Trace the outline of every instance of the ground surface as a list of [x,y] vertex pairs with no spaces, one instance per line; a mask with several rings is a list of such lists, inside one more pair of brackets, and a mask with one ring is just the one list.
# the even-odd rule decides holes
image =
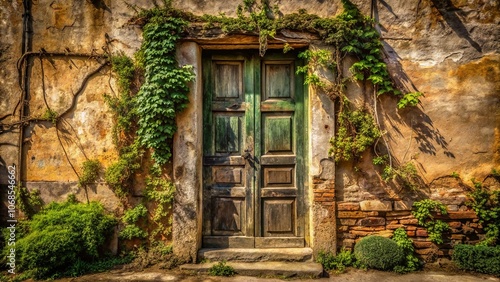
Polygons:
[[222,277],[216,277],[185,272],[177,270],[165,270],[155,267],[146,269],[142,271],[133,271],[120,269],[110,271],[105,273],[93,274],[75,278],[69,278],[54,280],[58,282],[76,282],[119,281],[177,281],[200,282],[228,282],[232,281],[239,282],[250,282],[257,281],[276,282],[280,281],[321,282],[331,281],[340,282],[352,282],[356,281],[369,282],[383,282],[387,281],[404,282],[447,282],[451,281],[456,282],[489,281],[500,281],[498,277],[487,275],[463,272],[447,265],[436,265],[429,265],[422,271],[401,275],[395,273],[371,270],[362,270],[351,268],[344,273],[340,274],[329,274],[330,277],[326,277],[317,279],[307,279],[272,277],[252,277],[244,276]]

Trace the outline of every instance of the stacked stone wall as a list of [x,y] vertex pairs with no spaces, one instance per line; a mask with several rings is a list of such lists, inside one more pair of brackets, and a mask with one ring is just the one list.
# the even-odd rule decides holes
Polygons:
[[470,210],[467,206],[461,205],[458,211],[448,211],[447,215],[436,214],[435,219],[439,219],[449,224],[451,230],[443,234],[444,243],[438,245],[430,241],[428,235],[427,230],[423,227],[418,225],[418,221],[412,214],[411,210],[406,203],[399,201],[386,201],[370,200],[359,202],[339,202],[336,204],[338,221],[337,225],[338,227],[337,239],[340,247],[347,249],[352,249],[356,243],[363,237],[371,235],[377,235],[391,238],[395,229],[401,228],[405,229],[410,239],[412,239],[417,254],[428,261],[433,260],[438,257],[451,257],[453,250],[453,246],[457,244],[474,244],[484,237],[483,227],[478,223],[478,219],[475,212]]

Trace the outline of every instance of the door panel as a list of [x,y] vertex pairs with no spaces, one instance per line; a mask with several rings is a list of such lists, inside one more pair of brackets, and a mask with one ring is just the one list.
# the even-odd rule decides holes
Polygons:
[[247,192],[248,181],[247,176],[247,163],[242,156],[244,141],[247,136],[246,129],[246,106],[244,90],[244,60],[240,58],[229,60],[223,58],[219,60],[204,60],[204,68],[203,72],[205,101],[204,106],[204,154],[203,227],[204,244],[218,247],[239,246],[254,247],[245,238],[248,234],[248,223],[254,221],[249,219],[248,213],[249,199]]
[[298,226],[302,225],[302,220],[298,218],[297,212],[299,192],[297,184],[297,141],[301,133],[302,126],[297,126],[298,99],[302,99],[301,91],[296,91],[295,86],[296,77],[294,71],[294,61],[272,60],[263,60],[262,65],[262,97],[258,108],[261,125],[257,130],[257,135],[262,137],[260,173],[260,187],[258,197],[260,204],[260,238],[258,242],[263,245],[273,242],[292,247],[304,247],[303,234],[299,232]]
[[295,61],[291,59],[275,58],[261,58],[255,55],[242,56],[218,55],[211,55],[204,58],[203,66],[204,92],[204,174],[203,203],[203,247],[304,247],[304,224],[301,200],[303,193],[303,177],[297,174],[298,170],[303,171],[303,142],[302,137],[304,133],[303,114],[302,80],[295,73]]

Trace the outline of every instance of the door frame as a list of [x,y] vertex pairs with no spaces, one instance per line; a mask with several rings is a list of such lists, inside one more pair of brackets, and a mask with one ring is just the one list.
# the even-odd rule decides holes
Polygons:
[[[236,50],[247,49],[259,50],[259,36],[246,35],[245,40],[241,39],[242,35],[230,35],[218,38],[194,38],[180,42],[177,48],[177,62],[181,65],[191,65],[196,79],[188,84],[190,90],[188,107],[184,111],[177,115],[177,132],[174,136],[173,145],[174,151],[172,163],[173,181],[176,187],[172,213],[172,242],[174,246],[174,254],[183,262],[195,262],[202,245],[202,168],[203,134],[202,130],[203,114],[202,54],[203,50]],[[307,154],[305,158],[305,172],[304,196],[303,200],[305,216],[305,244],[313,249],[313,254],[323,251],[335,252],[337,247],[336,238],[336,221],[335,196],[332,200],[324,200],[322,196],[328,193],[329,199],[334,195],[335,177],[335,163],[328,155],[329,141],[335,130],[335,109],[334,102],[323,93],[314,88],[306,87],[304,106],[307,123],[305,127]],[[295,48],[324,48],[324,46],[316,45],[309,39],[286,39],[297,42],[290,44]],[[276,40],[275,45],[269,43],[268,48],[282,49],[284,42]]]

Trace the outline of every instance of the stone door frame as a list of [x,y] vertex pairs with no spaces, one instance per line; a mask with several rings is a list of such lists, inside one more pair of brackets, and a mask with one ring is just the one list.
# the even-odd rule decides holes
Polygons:
[[[197,262],[197,251],[201,248],[202,236],[202,202],[203,128],[203,93],[202,68],[202,50],[210,48],[237,50],[235,49],[258,49],[258,37],[252,36],[247,36],[246,45],[236,45],[221,45],[221,41],[208,45],[204,42],[197,40],[189,40],[179,43],[177,50],[177,60],[180,65],[192,65],[195,75],[195,80],[190,83],[189,105],[177,118],[178,129],[174,137],[173,152],[173,174],[176,190],[173,208],[173,220],[172,237],[174,254],[183,262]],[[316,254],[320,251],[336,251],[336,226],[334,189],[335,177],[335,168],[333,160],[328,157],[329,140],[334,132],[334,103],[324,94],[317,91],[309,86],[309,96],[305,109],[309,127],[307,133],[309,137],[307,142],[306,171],[307,176],[304,186],[304,201],[306,233],[305,235],[306,243]],[[314,44],[308,42],[305,46],[302,41],[302,47]],[[246,42],[239,37],[239,42]]]

